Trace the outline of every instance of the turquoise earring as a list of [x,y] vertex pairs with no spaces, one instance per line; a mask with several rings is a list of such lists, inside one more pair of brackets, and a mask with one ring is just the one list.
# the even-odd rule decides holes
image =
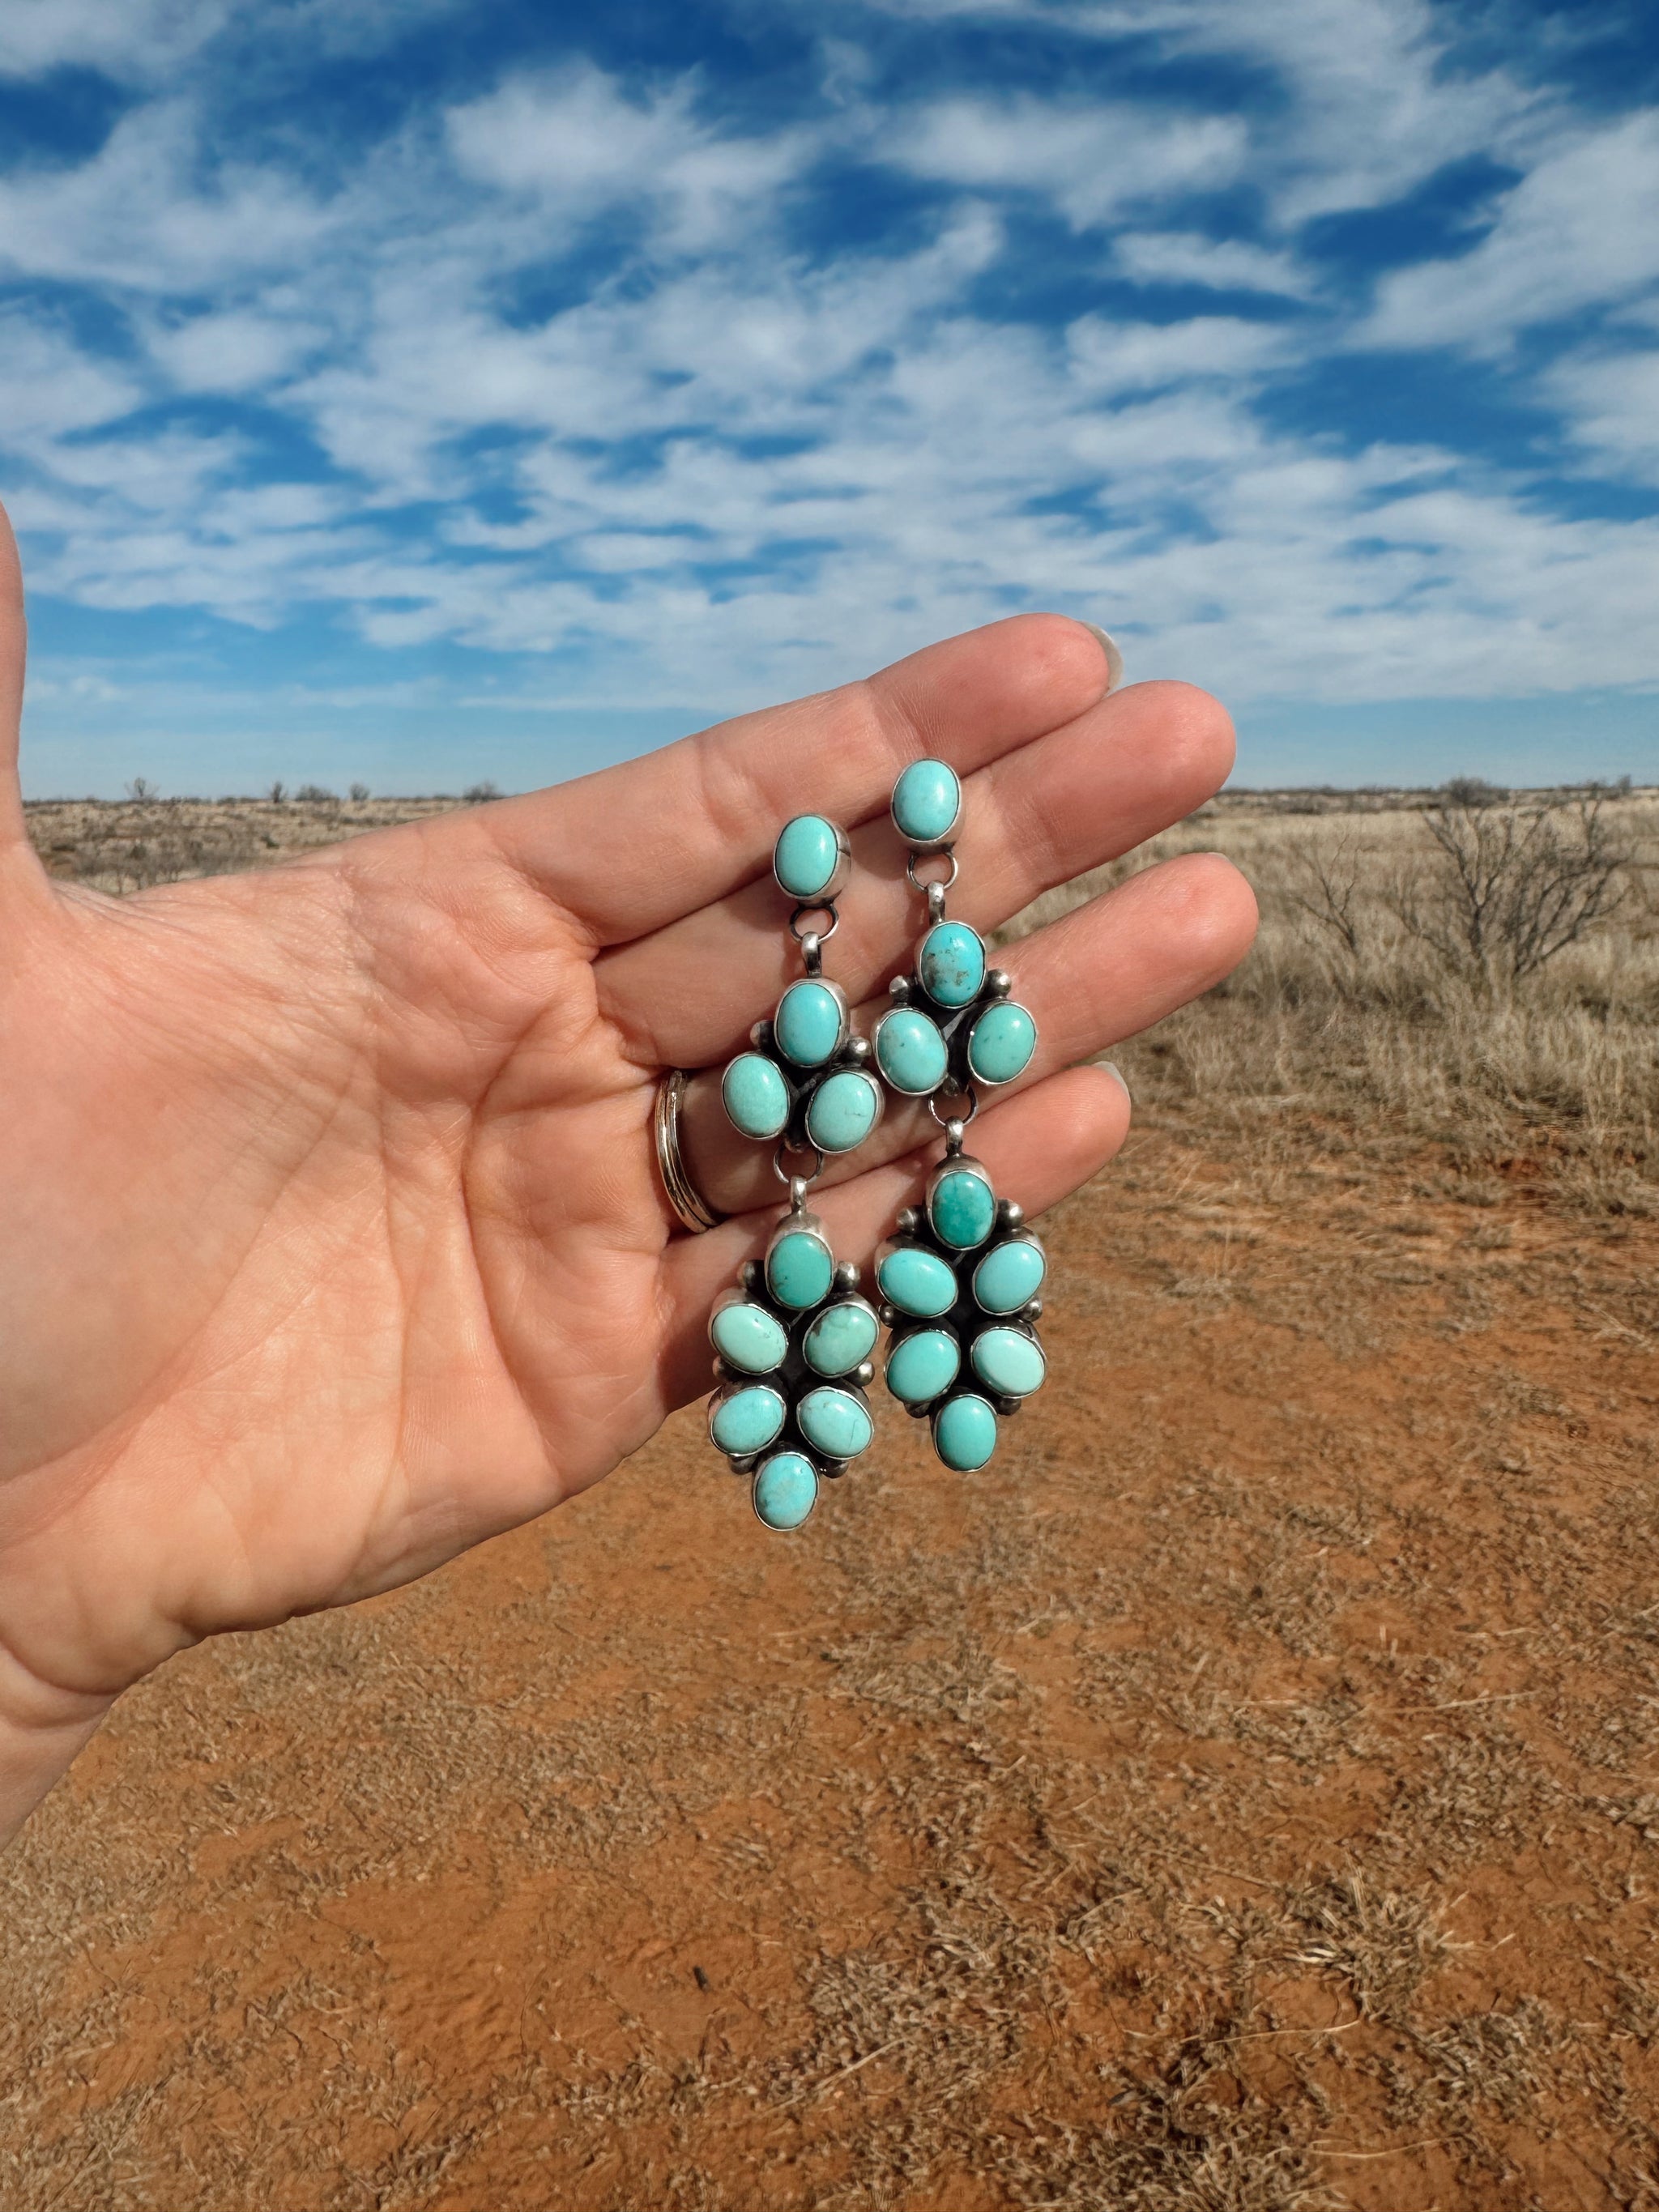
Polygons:
[[[877,1127],[885,1102],[868,1067],[869,1043],[851,1035],[846,994],[823,975],[823,948],[839,924],[835,902],[850,865],[845,832],[819,816],[801,816],[786,824],[775,847],[774,878],[794,906],[787,926],[802,954],[804,975],[787,987],[771,1020],[756,1024],[750,1047],[726,1066],[720,1088],[728,1120],[745,1137],[775,1143],[774,1167],[789,1197],[762,1261],[749,1261],[710,1315],[717,1386],[708,1407],[711,1440],[736,1471],[750,1478],[752,1508],[763,1526],[780,1531],[800,1527],[816,1505],[822,1480],[839,1477],[873,1439],[873,1421],[866,1395],[879,1329],[875,1308],[859,1293],[860,1269],[835,1257],[823,1224],[805,1202],[829,1155],[853,1152]],[[790,1158],[805,1154],[815,1163],[807,1175],[792,1170]]]
[[[1029,1066],[1037,1043],[1034,1018],[1012,998],[1009,975],[988,967],[983,939],[968,925],[946,919],[945,898],[957,875],[954,844],[963,807],[960,782],[946,763],[923,759],[902,772],[893,793],[892,819],[911,848],[907,874],[927,900],[927,922],[911,974],[891,983],[892,1006],[874,1032],[876,1065],[890,1088],[908,1098],[926,1097],[945,1136],[945,1152],[929,1176],[922,1206],[904,1209],[876,1257],[881,1318],[892,1332],[884,1368],[887,1388],[914,1416],[928,1419],[935,1451],[947,1467],[967,1473],[986,1466],[996,1449],[1000,1419],[1012,1414],[1046,1378],[1046,1359],[1036,1333],[1048,1260],[1041,1241],[1024,1226],[1020,1207],[995,1195],[988,1170],[965,1152],[965,1130],[978,1109],[977,1089],[1012,1080]],[[924,884],[918,867],[937,856],[949,872]]]

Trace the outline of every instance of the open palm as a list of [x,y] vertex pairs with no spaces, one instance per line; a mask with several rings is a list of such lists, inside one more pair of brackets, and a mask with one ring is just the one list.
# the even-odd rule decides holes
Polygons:
[[[28,849],[14,777],[0,799],[0,1831],[23,1817],[124,1687],[190,1641],[386,1589],[594,1482],[708,1382],[706,1314],[781,1198],[767,1156],[726,1133],[712,1082],[693,1087],[684,1141],[701,1187],[733,1219],[702,1237],[679,1231],[657,1182],[649,1131],[661,1072],[720,1064],[793,973],[767,860],[780,822],[809,808],[854,827],[855,871],[828,966],[855,1000],[877,998],[917,934],[918,908],[884,806],[896,769],[925,751],[951,759],[967,786],[957,912],[984,927],[1190,811],[1226,774],[1231,737],[1221,711],[1184,686],[1145,685],[1107,698],[1107,658],[1087,628],[1058,617],[1022,617],[926,650],[865,683],[720,726],[636,763],[543,793],[368,836],[258,874],[178,884],[117,902],[51,884]],[[1089,1176],[1122,1140],[1128,1100],[1109,1071],[1067,1065],[1154,1019],[1223,975],[1247,945],[1255,917],[1248,889],[1224,861],[1200,856],[1149,871],[1021,944],[1012,967],[1042,1039],[1030,1074],[979,1120],[974,1142],[1002,1188],[1036,1212]],[[818,1205],[843,1255],[863,1259],[916,1186],[931,1124],[906,1109],[829,1176]],[[0,737],[15,740],[22,684],[21,584],[0,517]]]

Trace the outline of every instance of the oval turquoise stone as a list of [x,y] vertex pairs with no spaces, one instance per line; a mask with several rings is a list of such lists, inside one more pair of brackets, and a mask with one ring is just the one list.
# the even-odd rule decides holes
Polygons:
[[767,1255],[766,1272],[769,1286],[781,1304],[800,1311],[817,1304],[829,1294],[834,1274],[834,1260],[824,1241],[808,1231],[794,1231],[783,1236]]
[[933,1446],[945,1465],[957,1471],[971,1472],[983,1467],[994,1455],[999,1434],[995,1412],[983,1398],[965,1393],[951,1399],[933,1416]]
[[811,979],[791,984],[780,1002],[774,1019],[774,1032],[780,1052],[798,1066],[817,1066],[831,1058],[843,1040],[843,1015],[840,1001],[826,985]]
[[913,763],[902,771],[895,786],[891,803],[892,817],[902,835],[912,842],[922,844],[942,842],[951,836],[961,809],[961,786],[954,771],[944,762],[931,758]]
[[885,1378],[891,1394],[907,1404],[923,1405],[943,1395],[955,1379],[960,1365],[960,1352],[953,1334],[943,1329],[920,1330],[900,1340],[894,1346],[886,1362]]
[[768,1386],[754,1384],[741,1387],[716,1407],[710,1426],[714,1442],[721,1451],[741,1455],[758,1452],[775,1439],[783,1425],[785,1408],[782,1395]]
[[734,1303],[716,1311],[710,1322],[710,1337],[717,1352],[732,1366],[747,1373],[765,1374],[781,1366],[787,1347],[787,1333],[774,1315],[757,1304]]
[[780,885],[796,900],[811,900],[824,892],[835,876],[841,858],[836,827],[823,817],[807,814],[790,820],[781,832],[775,848],[774,871]]
[[830,1075],[815,1091],[808,1109],[806,1128],[811,1141],[826,1153],[841,1153],[853,1150],[868,1137],[880,1115],[882,1100],[875,1079],[859,1070],[841,1069]]
[[987,966],[984,945],[978,933],[966,924],[949,921],[938,923],[923,938],[918,957],[918,973],[927,992],[938,1004],[951,1008],[963,1007],[975,999],[983,985]]
[[875,1031],[873,1049],[882,1073],[895,1090],[912,1097],[928,1096],[944,1082],[947,1066],[947,1051],[944,1037],[932,1018],[912,1008],[898,1007],[883,1017]]
[[845,1301],[827,1307],[808,1328],[802,1348],[806,1363],[817,1374],[836,1377],[858,1367],[872,1352],[879,1328],[876,1316],[867,1305],[857,1301]]
[[1006,1083],[1021,1074],[1031,1061],[1036,1042],[1036,1024],[1026,1008],[1012,1001],[1002,1001],[988,1007],[975,1021],[968,1043],[970,1073],[987,1084]]
[[974,1298],[983,1310],[999,1314],[1017,1311],[1038,1294],[1046,1272],[1046,1258],[1036,1243],[1017,1238],[995,1247],[979,1261],[972,1279]]
[[776,1453],[763,1463],[756,1473],[751,1495],[755,1512],[764,1526],[781,1532],[800,1527],[811,1514],[817,1498],[818,1478],[810,1461],[798,1452]]
[[957,1298],[955,1272],[942,1257],[921,1247],[900,1247],[886,1254],[878,1264],[877,1280],[883,1295],[898,1310],[915,1316],[932,1318],[947,1312]]
[[968,1249],[983,1242],[989,1235],[995,1220],[995,1199],[988,1183],[978,1172],[964,1168],[946,1174],[937,1183],[928,1200],[928,1213],[936,1231],[943,1242],[958,1249]]
[[803,1436],[810,1443],[832,1459],[850,1459],[867,1449],[874,1432],[872,1418],[864,1404],[848,1390],[824,1385],[808,1393],[797,1407],[796,1419]]
[[721,1095],[728,1119],[741,1133],[759,1140],[781,1135],[788,1120],[790,1103],[787,1085],[775,1063],[757,1052],[741,1054],[728,1065],[722,1079]]
[[987,1329],[975,1339],[971,1352],[975,1372],[987,1387],[1004,1395],[1024,1397],[1041,1387],[1046,1375],[1046,1361],[1039,1344],[1022,1331],[1010,1326]]

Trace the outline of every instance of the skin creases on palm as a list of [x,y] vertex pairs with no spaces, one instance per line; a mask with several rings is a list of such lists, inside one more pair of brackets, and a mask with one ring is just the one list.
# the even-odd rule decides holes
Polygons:
[[[765,1164],[729,1141],[699,1085],[685,1132],[691,1166],[731,1221],[699,1238],[679,1231],[656,1183],[650,1114],[664,1066],[718,1066],[787,979],[786,948],[766,868],[778,823],[808,803],[853,830],[855,879],[842,899],[836,974],[872,1008],[915,934],[885,798],[900,765],[943,750],[967,783],[963,917],[988,926],[1188,813],[1223,780],[1231,756],[1225,716],[1186,686],[1146,684],[1107,698],[1105,655],[1091,631],[1060,617],[1023,617],[925,650],[866,684],[749,717],[575,784],[357,839],[262,873],[169,885],[117,902],[49,883],[27,846],[14,775],[0,805],[0,1833],[48,1788],[119,1690],[189,1641],[385,1589],[597,1480],[708,1382],[707,1307],[760,1241],[780,1195]],[[1122,1140],[1127,1095],[1108,1072],[1071,1066],[1217,981],[1249,944],[1254,907],[1227,864],[1200,855],[1146,871],[1021,943],[1020,981],[1046,1039],[1029,1076],[979,1117],[975,1144],[1002,1188],[1035,1212],[1093,1172]],[[814,1196],[842,1251],[863,1260],[917,1186],[931,1124],[890,1112],[873,1144]],[[21,591],[0,528],[0,746],[11,757],[23,671]]]

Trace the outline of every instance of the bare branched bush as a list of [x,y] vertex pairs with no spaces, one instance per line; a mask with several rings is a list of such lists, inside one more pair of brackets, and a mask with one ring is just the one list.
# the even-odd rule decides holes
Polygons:
[[[1139,1103],[1202,1110],[1212,1124],[1231,1115],[1252,1141],[1301,1129],[1326,1146],[1447,1147],[1468,1174],[1487,1163],[1541,1177],[1597,1213],[1659,1212],[1659,807],[1651,793],[1513,794],[1468,782],[1437,795],[1364,793],[1314,812],[1301,794],[1224,796],[1209,818],[1165,833],[1132,861],[1115,863],[1042,899],[1003,934],[1015,938],[1122,879],[1133,867],[1207,846],[1234,858],[1256,889],[1263,921],[1255,951],[1217,991],[1119,1052]],[[1449,805],[1487,837],[1513,812],[1518,843],[1534,814],[1544,818],[1510,872],[1508,911],[1484,910],[1494,965],[1473,969],[1467,951],[1446,957],[1407,918],[1438,918],[1455,867],[1423,823]]]
[[462,795],[467,804],[482,804],[495,800],[501,796],[498,787],[493,781],[485,779],[476,782],[466,788]]
[[1571,799],[1512,796],[1470,778],[1446,785],[1421,817],[1431,845],[1430,868],[1401,874],[1389,892],[1389,904],[1409,933],[1428,946],[1446,968],[1478,989],[1512,991],[1570,947],[1581,942],[1618,906],[1631,854],[1612,832],[1601,793],[1589,793]]
[[1293,904],[1337,939],[1352,958],[1360,956],[1361,854],[1358,841],[1352,834],[1341,834],[1330,845],[1307,842],[1297,848],[1291,860],[1289,895]]

